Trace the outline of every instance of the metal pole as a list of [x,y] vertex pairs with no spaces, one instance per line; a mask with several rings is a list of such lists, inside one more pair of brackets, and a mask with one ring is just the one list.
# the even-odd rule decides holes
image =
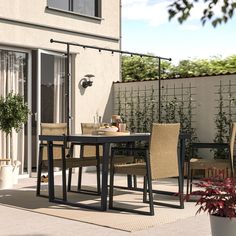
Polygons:
[[100,47],[88,45],[81,44],[70,42],[61,41],[52,39],[50,41],[51,43],[68,44],[72,46],[76,46],[84,48],[88,48],[97,50],[102,51],[107,51],[113,53],[127,54],[136,56],[147,57],[160,59],[165,60],[171,61],[171,58],[167,58],[153,55],[149,54],[145,54],[133,52],[119,50],[115,49],[111,49]]
[[161,123],[161,58],[158,58],[158,93],[159,91],[158,96],[159,96],[158,99],[159,109],[159,113],[158,122]]
[[108,51],[112,53],[128,54],[132,56],[133,55],[137,55],[137,56],[154,58],[158,59],[158,66],[159,86],[159,113],[158,122],[161,122],[161,60],[166,60],[171,61],[171,58],[167,58],[153,55],[149,54],[145,54],[132,52],[119,50],[115,49],[111,49],[100,47],[88,45],[78,44],[79,43],[68,42],[51,39],[50,42],[53,43],[66,44],[67,46],[67,59],[66,68],[67,78],[67,82],[66,82],[68,86],[67,87],[66,93],[67,111],[67,132],[69,135],[69,123],[70,119],[69,108],[69,83],[70,79],[69,68],[69,46],[76,46],[80,47],[93,49],[101,51]]
[[70,75],[70,68],[69,70],[70,64],[70,45],[71,44],[67,43],[67,51],[65,67],[65,74],[66,72],[65,81],[65,103],[66,115],[67,131],[67,135],[71,134],[70,133],[70,110],[69,106],[70,102],[69,101],[70,97],[69,95]]

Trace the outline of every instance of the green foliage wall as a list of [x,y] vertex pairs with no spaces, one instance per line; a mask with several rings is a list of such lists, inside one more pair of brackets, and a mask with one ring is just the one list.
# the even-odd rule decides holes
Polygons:
[[[236,122],[236,75],[221,76],[211,77],[162,80],[161,97],[161,118],[162,122],[180,122],[182,131],[185,131],[191,134],[191,141],[210,142],[225,143],[229,141],[230,131],[232,122]],[[146,82],[126,83],[115,84],[114,97],[114,113],[121,114],[124,120],[128,125],[129,130],[133,132],[150,132],[151,124],[158,121],[159,116],[158,89],[158,81],[150,81]],[[199,150],[198,155],[204,158],[206,157],[225,158],[227,154],[226,150],[218,150],[216,149],[209,153],[208,150]],[[190,151],[188,146],[188,152]]]
[[[212,57],[211,59],[200,59],[184,60],[180,61],[178,65],[174,65],[169,62],[165,61],[161,61],[161,78],[185,78],[195,76],[212,75],[217,74],[232,73],[236,73],[236,55],[233,55],[226,58],[223,58],[219,56]],[[158,66],[157,62],[155,58],[141,58],[137,56],[130,57],[128,56],[122,56],[122,81],[140,81],[154,79],[158,79]]]

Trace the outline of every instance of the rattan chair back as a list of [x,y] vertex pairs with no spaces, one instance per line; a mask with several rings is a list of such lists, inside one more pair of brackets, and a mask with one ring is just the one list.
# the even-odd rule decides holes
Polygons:
[[81,123],[81,126],[82,134],[92,134],[93,132],[94,131],[99,128],[99,124],[91,123]]
[[[99,124],[89,123],[81,123],[81,128],[82,134],[91,134],[99,128]],[[87,157],[96,156],[96,146],[94,145],[85,145],[84,148],[83,153],[83,157]],[[102,146],[99,146],[99,156],[102,156]]]
[[[67,124],[65,123],[41,123],[41,134],[44,135],[62,135],[67,133]],[[54,159],[61,159],[61,147],[54,147],[53,150],[53,155]],[[47,148],[44,148],[43,151],[43,160],[47,160]],[[63,145],[63,142],[54,142],[54,144],[58,144]]]
[[178,163],[178,143],[180,128],[180,123],[163,124],[155,123],[152,126],[152,130],[150,146],[150,157],[151,171],[152,179],[157,179],[171,177],[179,176]]

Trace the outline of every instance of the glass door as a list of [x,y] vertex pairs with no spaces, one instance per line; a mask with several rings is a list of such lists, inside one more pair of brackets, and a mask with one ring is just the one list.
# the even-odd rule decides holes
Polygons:
[[40,122],[47,123],[57,123],[66,122],[65,113],[65,57],[56,55],[41,53],[41,83],[40,87],[41,93],[41,111]]
[[[36,87],[37,95],[36,107],[35,120],[36,136],[36,143],[38,143],[38,135],[41,133],[40,126],[41,123],[57,123],[66,122],[65,111],[66,104],[65,97],[65,65],[66,57],[62,54],[42,50],[38,50],[37,57],[37,78],[38,78]],[[38,157],[38,145],[35,145],[36,149],[36,158],[33,164],[34,166],[38,165],[36,161]]]
[[[0,96],[6,97],[7,94],[11,92],[22,95],[24,99],[28,104],[29,109],[31,110],[31,72],[30,68],[31,62],[31,56],[29,52],[19,51],[15,49],[2,47],[4,48],[0,48]],[[12,138],[12,146],[14,147],[12,151],[12,155],[13,161],[17,160],[21,162],[20,170],[20,174],[22,174],[29,171],[28,165],[32,164],[31,163],[31,144],[28,142],[31,142],[31,119],[28,119],[28,122],[18,134],[13,129]],[[7,137],[6,134],[0,131],[0,158],[9,158],[10,152],[10,136]]]

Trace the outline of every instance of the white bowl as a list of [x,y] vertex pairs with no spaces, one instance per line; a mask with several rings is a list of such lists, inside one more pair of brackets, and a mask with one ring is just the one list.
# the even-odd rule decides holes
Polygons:
[[116,132],[118,131],[118,128],[114,126],[110,127],[104,128],[106,127],[102,128],[99,128],[99,131],[103,131]]

